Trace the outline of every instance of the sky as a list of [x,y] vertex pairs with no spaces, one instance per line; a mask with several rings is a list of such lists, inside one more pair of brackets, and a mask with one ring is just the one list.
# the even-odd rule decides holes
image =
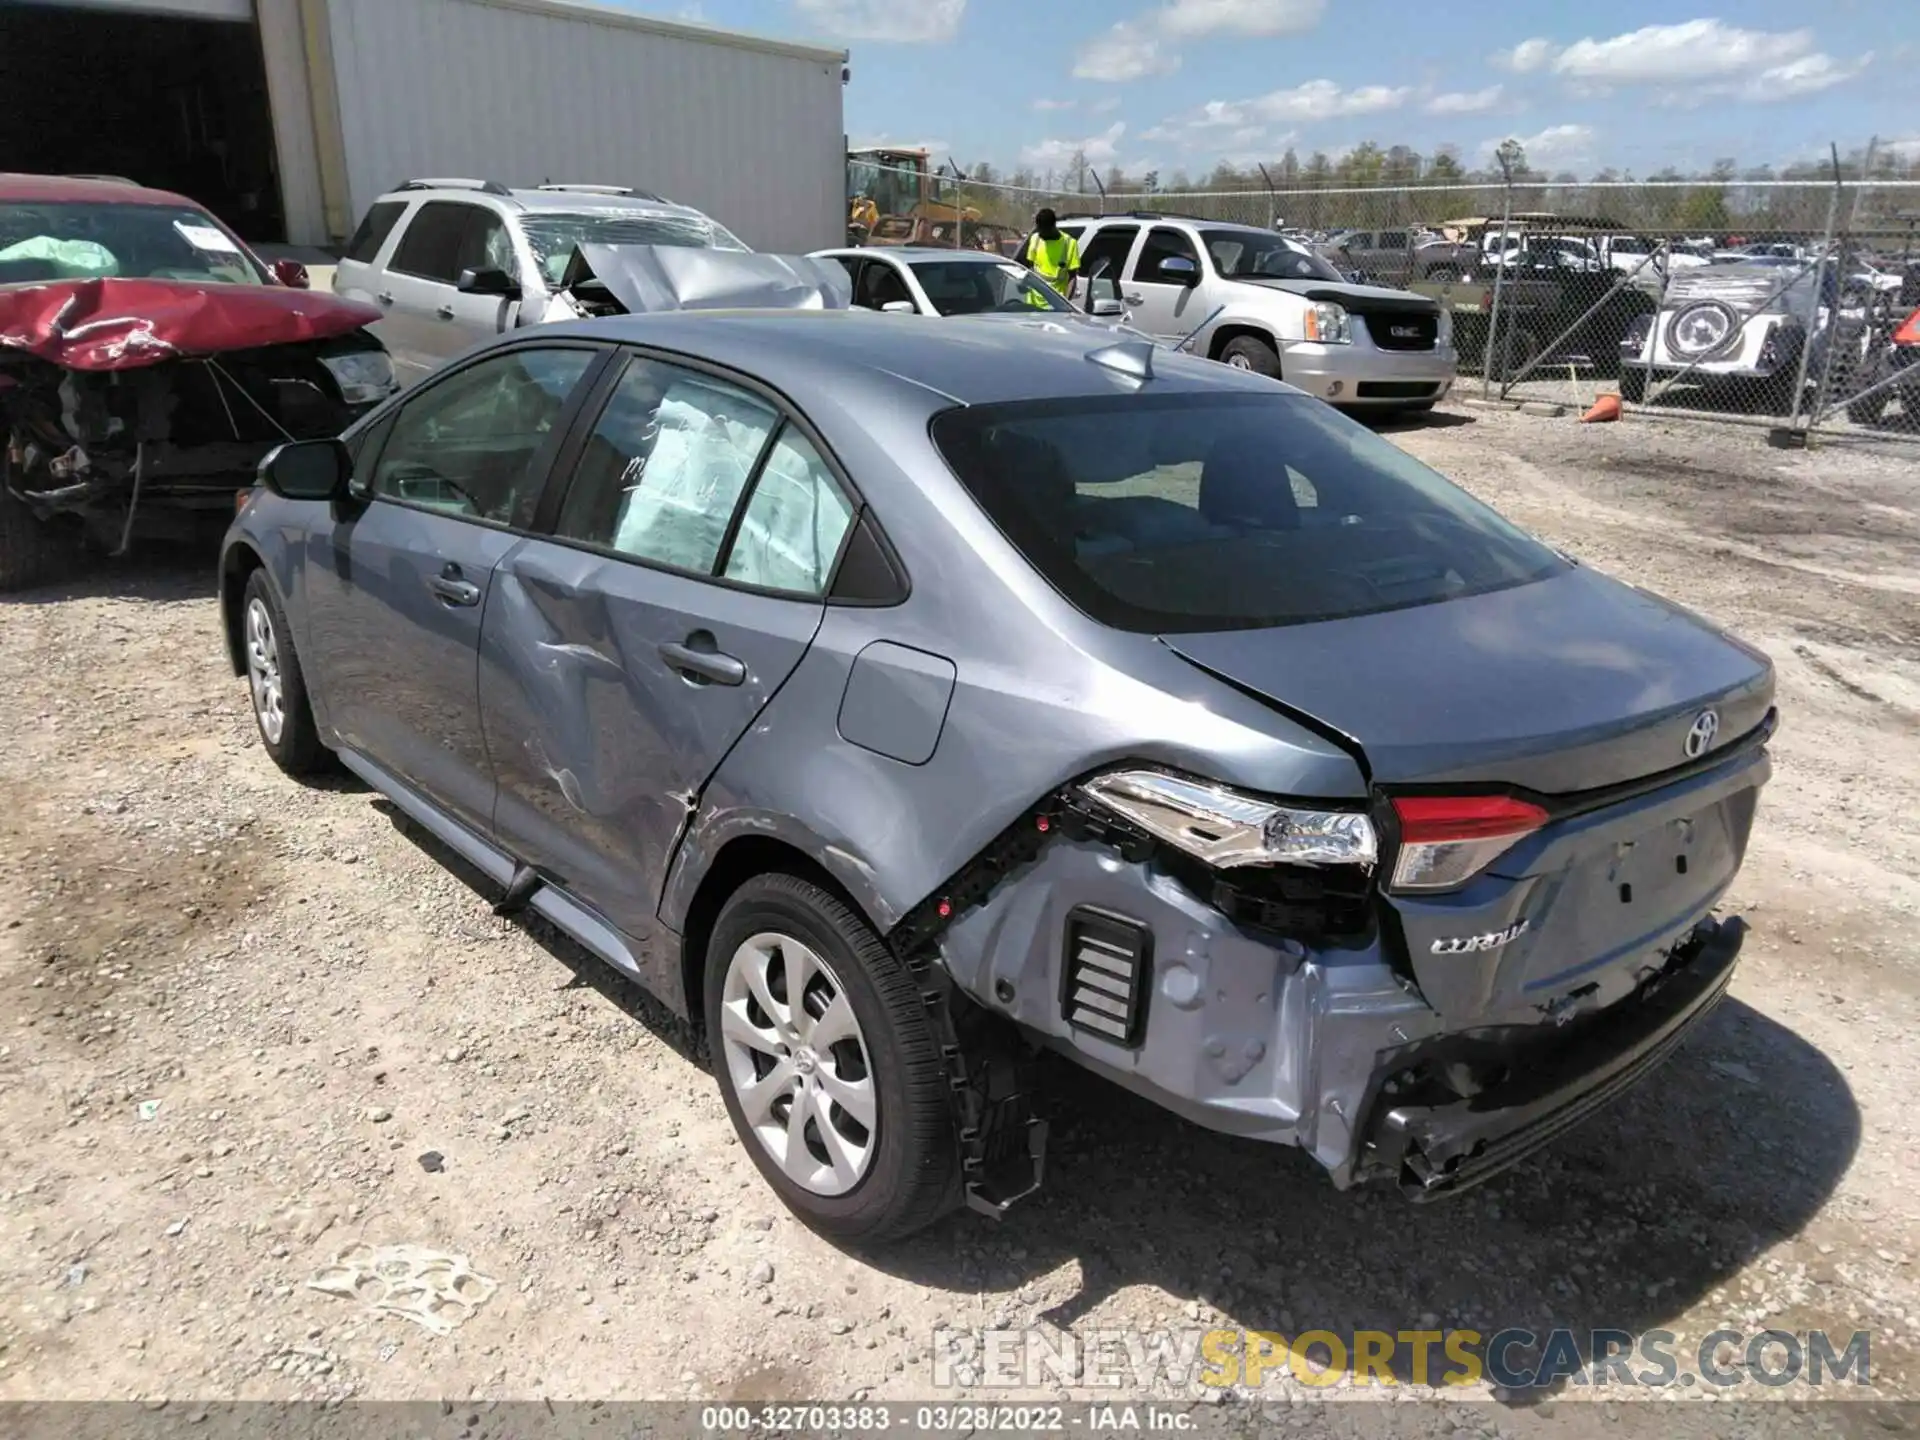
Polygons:
[[1679,0],[1052,0],[637,0],[634,9],[785,38],[829,41],[852,52],[845,121],[854,143],[925,144],[964,167],[1062,169],[1077,148],[1103,169],[1203,176],[1219,161],[1272,160],[1293,146],[1303,161],[1316,149],[1335,157],[1362,141],[1406,145],[1425,155],[1450,145],[1467,166],[1481,164],[1503,137],[1519,137],[1534,168],[1588,174],[1604,165],[1640,177],[1665,167],[1703,168],[1719,157],[1778,165],[1862,147],[1873,134],[1919,157],[1920,0],[1747,0],[1694,11]]

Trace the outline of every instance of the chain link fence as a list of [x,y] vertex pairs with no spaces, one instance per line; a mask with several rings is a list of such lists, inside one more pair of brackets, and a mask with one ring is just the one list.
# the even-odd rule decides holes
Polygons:
[[1042,206],[1061,215],[1158,213],[1277,229],[1312,247],[1355,280],[1415,291],[1451,308],[1465,394],[1589,407],[1603,394],[1661,413],[1750,423],[1823,437],[1920,439],[1920,181],[1676,180],[1534,184],[1487,181],[1395,187],[1070,194],[869,165],[848,186],[879,176],[896,208],[857,240],[864,243],[957,245],[1015,254]]

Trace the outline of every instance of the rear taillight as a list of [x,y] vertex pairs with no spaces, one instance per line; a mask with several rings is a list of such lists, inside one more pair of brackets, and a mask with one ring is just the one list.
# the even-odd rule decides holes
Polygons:
[[1894,344],[1904,346],[1920,346],[1920,310],[1915,310],[1893,334],[1892,339]]
[[1392,801],[1401,836],[1391,884],[1396,891],[1441,891],[1464,884],[1524,837],[1546,825],[1548,812],[1533,804],[1503,796],[1419,797],[1401,796]]

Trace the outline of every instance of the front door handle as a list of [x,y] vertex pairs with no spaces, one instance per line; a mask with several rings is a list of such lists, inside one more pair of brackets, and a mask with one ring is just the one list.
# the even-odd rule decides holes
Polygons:
[[437,309],[436,313],[439,318],[443,320],[450,321],[455,318],[455,310],[449,305],[443,305]]
[[747,673],[746,664],[734,657],[680,643],[662,643],[658,651],[670,667],[696,682],[711,682],[726,686],[738,686],[744,683]]
[[1139,294],[1126,295],[1126,300],[1129,305],[1136,306],[1141,306],[1144,302],[1144,297]]
[[482,592],[478,586],[461,578],[457,566],[449,566],[444,574],[428,578],[427,587],[447,605],[459,607],[472,607],[480,602]]
[[390,307],[394,302],[394,298],[392,294],[387,292],[382,292],[376,296],[377,303],[384,307]]

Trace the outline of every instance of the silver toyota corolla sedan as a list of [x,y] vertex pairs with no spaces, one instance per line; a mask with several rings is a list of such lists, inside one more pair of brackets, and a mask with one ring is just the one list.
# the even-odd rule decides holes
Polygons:
[[539,328],[469,354],[332,441],[288,444],[269,461],[225,544],[221,583],[233,667],[247,678],[265,749],[294,775],[340,762],[489,877],[500,911],[535,910],[703,1028],[729,1113],[766,1180],[807,1223],[843,1239],[903,1235],[962,1203],[994,1214],[1038,1184],[1047,1128],[1030,1058],[1045,1047],[1204,1126],[1306,1149],[1340,1187],[1382,1180],[1422,1199],[1473,1185],[1558,1134],[1658,1065],[1730,983],[1744,927],[1715,911],[1743,859],[1775,722],[1768,660],[1695,616],[1552,551],[1367,429],[1276,381],[1094,332],[832,312],[659,314]]

